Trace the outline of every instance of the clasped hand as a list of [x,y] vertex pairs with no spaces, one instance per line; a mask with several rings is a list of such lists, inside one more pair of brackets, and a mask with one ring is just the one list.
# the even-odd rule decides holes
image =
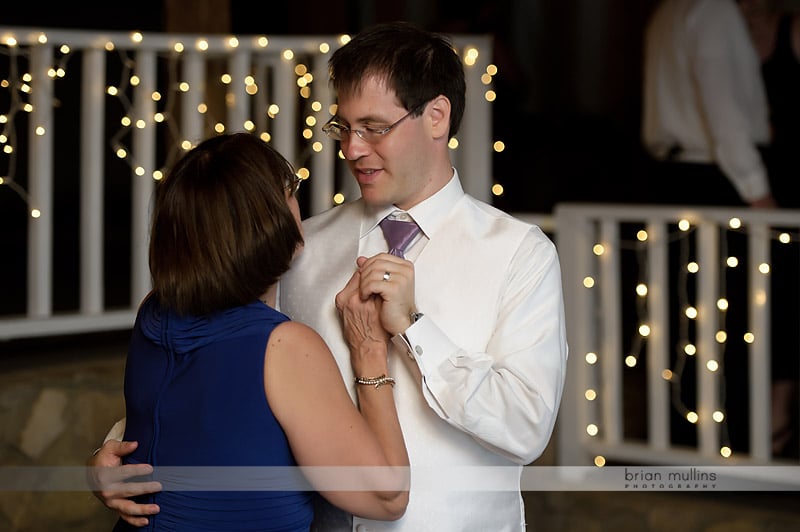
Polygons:
[[414,266],[411,262],[387,253],[381,253],[369,258],[361,256],[357,260],[358,269],[348,283],[349,287],[357,277],[358,281],[358,293],[362,301],[374,296],[379,296],[382,302],[380,309],[380,322],[383,328],[392,336],[404,331],[411,325],[410,314],[415,311],[415,275]]

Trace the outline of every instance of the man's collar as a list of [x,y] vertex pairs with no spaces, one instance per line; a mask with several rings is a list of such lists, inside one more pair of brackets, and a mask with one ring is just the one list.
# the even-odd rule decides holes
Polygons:
[[[444,221],[455,204],[465,195],[457,171],[453,168],[453,176],[445,186],[434,194],[406,211],[416,222],[424,234],[430,237]],[[403,211],[392,205],[373,208],[365,205],[365,209],[361,232],[362,236],[374,229],[383,218],[395,211]]]

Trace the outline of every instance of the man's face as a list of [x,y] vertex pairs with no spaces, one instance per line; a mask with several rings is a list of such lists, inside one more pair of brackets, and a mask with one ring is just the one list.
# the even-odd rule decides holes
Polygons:
[[[403,209],[408,209],[428,196],[431,149],[431,137],[424,110],[421,117],[408,116],[383,135],[375,135],[369,143],[353,132],[345,134],[340,142],[340,146],[352,173],[358,182],[363,199],[368,205],[381,206],[394,204]],[[396,123],[410,111],[399,103],[393,90],[387,88],[381,80],[371,77],[364,81],[359,92],[339,96],[337,120],[354,131],[367,127],[380,130]]]

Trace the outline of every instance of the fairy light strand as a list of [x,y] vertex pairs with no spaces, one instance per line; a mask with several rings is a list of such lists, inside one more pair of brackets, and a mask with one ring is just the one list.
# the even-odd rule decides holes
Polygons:
[[[107,53],[115,52],[120,68],[118,83],[106,87],[107,95],[116,99],[121,107],[120,124],[107,140],[112,155],[125,163],[138,175],[142,169],[131,167],[136,158],[130,141],[132,129],[139,127],[164,127],[167,149],[151,175],[158,180],[191,145],[181,136],[174,112],[182,90],[193,90],[182,88],[178,71],[186,45],[176,42],[171,49],[159,52],[158,58],[167,62],[166,86],[159,94],[158,120],[148,117],[136,117],[130,95],[136,75],[136,58],[116,43],[109,41],[102,45]],[[0,185],[9,186],[28,206],[29,197],[25,189],[16,179],[17,113],[30,111],[25,96],[36,87],[21,80],[19,64],[20,58],[29,56],[31,47],[18,46],[14,38],[8,37],[0,45],[0,50],[9,56],[9,75],[4,84],[9,96],[9,108],[3,117],[1,142],[5,152],[0,154],[7,160],[8,171],[0,176]],[[313,97],[314,78],[305,66],[308,56],[291,49],[282,50],[283,59],[293,62],[305,71],[296,70],[298,98],[302,103],[299,115],[303,120],[302,130],[304,141],[299,144],[296,165],[299,174],[310,177],[307,161],[324,151],[324,144],[314,137],[318,134],[309,122],[317,124],[326,122],[325,111]],[[64,43],[53,47],[59,52],[51,74],[58,78],[68,77],[68,63],[79,47]],[[490,63],[479,79],[485,87],[484,99],[491,104],[497,96],[491,84],[499,69]],[[212,108],[204,102],[202,111],[204,128],[220,133],[225,129],[222,121],[213,116]],[[254,122],[243,124],[244,129],[256,133],[268,143],[272,137],[269,125],[276,115],[265,111],[266,122],[263,128],[257,128]],[[458,51],[467,69],[476,67],[481,52],[476,46],[467,46]],[[253,97],[260,91],[259,84],[268,85],[268,79],[258,80],[252,72],[252,80],[235,80],[246,83],[246,95]],[[499,153],[506,149],[502,139],[493,139],[490,152]],[[145,34],[134,32],[129,35],[130,43],[139,44],[145,41]],[[195,46],[198,53],[206,53],[209,47],[207,39],[199,39]],[[504,189],[501,183],[492,183],[490,193],[497,196],[502,195]],[[227,42],[229,49],[235,49],[243,40],[232,35]],[[331,198],[334,205],[348,200],[340,190]],[[254,40],[260,49],[269,46],[269,38],[261,37]],[[317,46],[321,54],[331,49],[327,42]],[[44,45],[49,40],[44,32],[39,35],[39,44]],[[454,137],[450,142],[450,149],[458,150],[458,139]],[[347,34],[338,38],[340,45],[351,40]]]
[[[678,243],[679,264],[676,290],[678,314],[677,318],[678,328],[674,346],[675,358],[670,367],[662,369],[662,377],[669,382],[672,408],[686,421],[693,424],[701,422],[696,413],[686,405],[682,398],[682,386],[687,365],[690,360],[696,360],[697,350],[696,329],[692,335],[691,325],[697,318],[696,307],[691,299],[690,288],[693,284],[693,277],[703,265],[697,263],[691,253],[692,240],[695,236],[696,227],[685,220],[679,220],[677,224],[678,230],[669,232],[667,236],[668,243]],[[647,236],[642,228],[635,239],[622,239],[619,243],[619,251],[634,250],[639,274],[636,286],[634,329],[631,333],[631,347],[628,353],[623,353],[629,368],[635,367],[647,342],[648,306],[649,291],[646,282],[649,265],[647,258]],[[729,337],[726,330],[727,314],[730,310],[730,303],[727,297],[727,269],[739,266],[741,258],[729,256],[727,238],[720,238],[719,264],[705,266],[719,268],[717,305],[705,312],[716,312],[717,332],[725,337],[716,339],[721,351],[715,366],[698,368],[698,371],[713,371],[722,373],[724,369],[726,349],[730,341],[740,341]],[[721,407],[711,413],[711,422],[720,424],[719,454],[724,458],[730,458],[733,454],[725,409]],[[785,245],[797,242],[800,238],[800,231],[790,232],[772,227],[768,236],[770,240]],[[614,251],[607,243],[596,242],[593,246],[592,253],[598,261],[604,254]],[[736,234],[746,234],[747,228],[736,219],[732,219],[725,231]],[[591,421],[586,428],[587,435],[592,436],[600,435],[602,428],[597,421]],[[727,392],[723,377],[718,392],[718,405],[725,405]],[[584,392],[584,400],[595,401],[599,396],[591,383]],[[590,366],[596,365],[598,355],[592,352],[586,354],[585,363]],[[758,264],[757,271],[766,276],[772,270],[769,263]],[[593,275],[583,278],[584,289],[592,289],[595,285]],[[606,462],[605,456],[599,455],[594,457],[595,466],[602,467]],[[752,333],[746,332],[742,341],[753,343]],[[687,313],[686,309],[694,309],[694,313]]]

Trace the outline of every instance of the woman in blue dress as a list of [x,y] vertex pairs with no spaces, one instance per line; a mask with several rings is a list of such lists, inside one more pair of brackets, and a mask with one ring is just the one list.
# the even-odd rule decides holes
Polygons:
[[[134,327],[125,372],[126,427],[123,440],[136,449],[124,459],[129,468],[153,469],[155,481],[143,483],[143,493],[157,486],[161,491],[137,496],[130,501],[147,505],[153,515],[126,515],[123,506],[115,530],[203,531],[210,530],[308,531],[313,516],[311,497],[313,489],[350,513],[375,519],[394,520],[403,515],[408,501],[408,459],[394,404],[392,378],[387,376],[387,335],[378,322],[379,299],[366,300],[355,310],[340,310],[355,375],[360,377],[355,407],[328,347],[315,331],[276,310],[277,282],[303,244],[296,193],[300,183],[288,161],[255,135],[239,133],[209,138],[187,153],[156,188],[150,239],[150,267],[154,289],[141,304]],[[339,295],[358,299],[354,280]]]

